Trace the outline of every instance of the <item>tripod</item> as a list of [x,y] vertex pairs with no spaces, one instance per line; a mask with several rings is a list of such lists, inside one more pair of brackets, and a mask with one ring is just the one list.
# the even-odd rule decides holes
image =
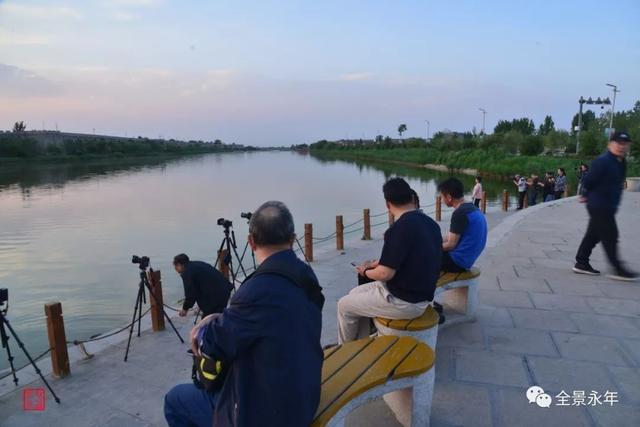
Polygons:
[[[242,258],[238,256],[235,234],[231,227],[230,221],[227,223],[222,224],[224,228],[224,236],[218,250],[218,255],[223,248],[225,248],[227,252],[225,259],[219,259],[220,263],[224,262],[229,268],[232,278],[232,283],[235,289],[236,277],[237,273],[241,270],[244,276],[247,276],[246,272],[242,264]],[[238,270],[234,272],[233,265],[233,254],[239,262]]]
[[[149,294],[158,305],[158,301],[149,283],[147,275],[146,266],[141,262],[139,266],[140,270],[140,281],[138,287],[138,292],[132,318],[132,322],[130,326],[127,346],[124,361],[127,361],[133,331],[136,321],[136,314],[137,318],[138,329],[137,336],[140,337],[142,312],[142,305],[146,303],[145,291],[145,287],[149,290]],[[161,308],[164,316],[180,340],[184,345],[184,341],[164,309],[162,305]],[[154,270],[149,269],[151,273]]]
[[13,381],[16,386],[18,385],[18,380],[15,369],[9,343],[9,337],[5,329],[5,325],[18,344],[18,345],[28,359],[38,375],[44,383],[55,399],[56,403],[60,404],[60,400],[44,377],[29,353],[5,316],[8,308],[3,309],[5,310],[0,310],[0,338],[2,343],[2,347],[6,349],[11,372],[13,377]]

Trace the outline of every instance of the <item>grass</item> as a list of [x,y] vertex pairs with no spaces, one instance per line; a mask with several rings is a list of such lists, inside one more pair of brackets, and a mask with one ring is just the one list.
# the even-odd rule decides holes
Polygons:
[[[570,181],[575,185],[576,181],[574,170],[583,161],[588,164],[593,158],[537,156],[520,156],[510,155],[497,151],[487,151],[478,149],[458,151],[442,151],[426,148],[403,148],[375,149],[350,148],[337,150],[313,150],[313,154],[325,155],[335,158],[345,158],[395,162],[400,162],[417,166],[428,164],[444,165],[451,169],[476,169],[483,175],[491,176],[505,179],[516,174],[526,175],[535,174],[542,176],[548,171],[555,171],[559,168],[564,168]],[[640,162],[629,162],[627,176],[640,176]]]

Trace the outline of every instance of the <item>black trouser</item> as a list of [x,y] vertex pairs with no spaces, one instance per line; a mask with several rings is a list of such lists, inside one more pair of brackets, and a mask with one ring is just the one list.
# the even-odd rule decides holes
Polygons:
[[518,208],[516,209],[522,209],[524,206],[524,201],[527,193],[525,192],[527,191],[522,191],[518,193]]
[[442,259],[441,267],[440,269],[441,271],[457,273],[458,272],[462,272],[467,271],[466,269],[457,265],[451,257],[449,252],[443,252]]
[[617,252],[618,234],[618,230],[615,218],[615,211],[610,209],[594,208],[587,208],[590,217],[587,230],[576,255],[576,261],[581,264],[588,264],[590,256],[594,247],[601,242],[611,265],[617,270],[621,267]]
[[474,203],[475,207],[479,208],[480,206],[481,199],[474,199]]

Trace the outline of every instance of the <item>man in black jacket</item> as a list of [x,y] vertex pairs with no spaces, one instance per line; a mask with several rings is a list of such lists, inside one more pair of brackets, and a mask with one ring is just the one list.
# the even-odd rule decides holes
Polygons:
[[220,313],[227,305],[231,291],[233,287],[222,275],[219,271],[209,264],[201,261],[191,261],[186,254],[180,254],[175,256],[173,262],[175,270],[179,273],[183,281],[184,291],[185,297],[182,308],[179,314],[182,317],[186,316],[188,310],[192,308],[196,302],[202,312],[203,317],[213,313]]
[[240,427],[296,427],[309,426],[313,420],[320,398],[321,376],[323,357],[320,340],[322,322],[321,315],[324,298],[313,270],[296,256],[291,247],[295,238],[293,218],[287,207],[281,202],[272,201],[264,203],[252,216],[249,226],[249,242],[260,265],[241,285],[222,314],[214,314],[203,319],[191,332],[191,346],[195,354],[201,354],[220,362],[229,369],[221,390],[210,392],[196,388],[195,384],[182,384],[175,387],[166,395],[164,407],[165,417],[170,427],[194,426],[209,427],[235,426]]
[[589,170],[582,180],[582,189],[581,202],[586,202],[589,215],[589,221],[588,228],[576,255],[576,263],[572,271],[581,274],[597,275],[601,273],[592,267],[589,260],[592,250],[600,241],[603,245],[606,255],[614,270],[610,277],[617,280],[629,281],[638,280],[638,274],[631,271],[624,267],[618,257],[617,243],[619,235],[615,217],[622,195],[622,191],[626,173],[626,158],[631,140],[627,132],[615,132],[612,136],[606,152],[594,160]]

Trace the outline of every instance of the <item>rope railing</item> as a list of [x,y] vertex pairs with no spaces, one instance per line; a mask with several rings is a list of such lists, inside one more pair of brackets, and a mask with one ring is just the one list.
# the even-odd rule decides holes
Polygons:
[[[88,342],[92,342],[102,340],[118,334],[124,331],[129,328],[138,321],[138,316],[134,321],[123,327],[115,331],[105,335],[98,334],[93,336],[88,339],[84,340],[78,340],[66,341],[66,344],[72,344],[77,345],[84,344]],[[141,318],[146,316],[150,312],[151,308],[149,308],[139,317]]]
[[[39,355],[34,358],[33,359],[34,363],[41,359],[49,353],[51,352],[52,348],[49,348],[43,352]],[[9,367],[9,373],[5,374],[7,375],[0,376],[0,380],[2,380],[8,377],[13,375],[13,371]],[[16,369],[15,368],[15,372],[17,372],[31,365],[31,362],[24,364],[23,366]]]

